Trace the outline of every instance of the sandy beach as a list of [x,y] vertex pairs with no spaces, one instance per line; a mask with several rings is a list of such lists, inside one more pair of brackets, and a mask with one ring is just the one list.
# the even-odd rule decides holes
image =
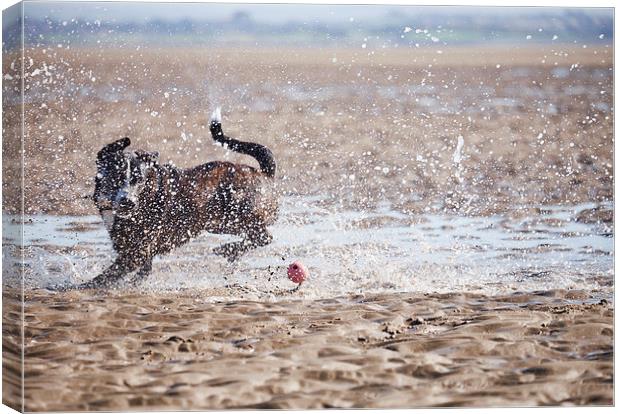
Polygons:
[[[558,405],[609,405],[613,403],[613,307],[605,300],[594,302],[585,291],[547,291],[491,297],[469,294],[395,294],[359,296],[308,301],[293,293],[276,302],[237,301],[209,303],[205,298],[218,292],[194,292],[145,296],[139,292],[110,292],[103,294],[75,292],[56,294],[36,290],[26,294],[25,369],[26,411],[139,410],[253,408],[372,408],[464,406],[479,407]],[[19,312],[10,292],[5,292],[5,310]],[[13,384],[18,367],[7,364],[4,373]],[[16,396],[17,389],[5,386],[5,402]],[[5,333],[5,350],[18,347]]]

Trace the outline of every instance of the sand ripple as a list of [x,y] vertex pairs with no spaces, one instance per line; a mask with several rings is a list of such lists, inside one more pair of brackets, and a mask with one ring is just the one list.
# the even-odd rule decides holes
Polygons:
[[[392,407],[593,404],[613,404],[613,307],[606,301],[594,302],[582,291],[552,291],[491,297],[469,294],[389,294],[310,301],[290,300],[275,302],[209,302],[205,292],[146,295],[119,292],[98,297],[86,292],[53,293],[34,291],[26,294],[25,323],[25,410],[38,411],[259,408]],[[18,335],[7,317],[19,315],[19,304],[11,292],[5,292],[4,349],[5,401],[19,401]]]

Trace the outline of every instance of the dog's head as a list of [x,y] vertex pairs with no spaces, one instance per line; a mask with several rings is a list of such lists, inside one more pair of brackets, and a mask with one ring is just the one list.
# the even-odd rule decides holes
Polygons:
[[97,155],[97,172],[95,183],[94,201],[99,211],[113,210],[115,214],[122,217],[128,215],[139,206],[139,200],[147,185],[148,180],[159,160],[159,154],[155,152],[136,151],[128,152],[123,151],[130,145],[130,139],[125,137],[103,147]]

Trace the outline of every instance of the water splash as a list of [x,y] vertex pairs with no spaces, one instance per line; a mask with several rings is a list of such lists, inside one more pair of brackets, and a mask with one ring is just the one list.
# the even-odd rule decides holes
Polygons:
[[[613,230],[603,223],[586,224],[575,220],[579,213],[599,205],[543,207],[541,214],[511,217],[506,216],[474,217],[430,215],[411,215],[392,210],[386,202],[373,211],[342,211],[320,207],[320,197],[287,197],[283,204],[281,217],[272,228],[274,241],[271,245],[254,250],[232,265],[211,253],[213,247],[236,238],[229,236],[204,234],[170,254],[155,259],[153,272],[140,291],[170,291],[188,289],[225,289],[232,285],[242,286],[256,299],[276,298],[280,292],[294,287],[286,276],[286,268],[293,260],[301,260],[309,268],[310,277],[299,293],[305,298],[323,298],[350,294],[404,291],[419,292],[441,292],[468,291],[491,294],[552,289],[585,289],[607,297],[613,294]],[[57,285],[71,285],[89,280],[110,264],[115,255],[100,217],[90,216],[75,217],[39,215],[25,218],[25,287],[44,288]],[[5,263],[3,278],[5,285],[16,285],[15,263],[10,263],[18,248],[5,238],[3,252]],[[4,226],[16,225],[6,216]],[[608,202],[604,207],[613,208]]]

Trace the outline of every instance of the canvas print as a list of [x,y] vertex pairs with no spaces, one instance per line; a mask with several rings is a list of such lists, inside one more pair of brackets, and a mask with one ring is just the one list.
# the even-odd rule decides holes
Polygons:
[[2,367],[3,403],[19,411],[162,411],[240,409],[603,406],[614,405],[614,193],[614,53],[613,8],[203,3],[55,1],[23,1],[5,9],[2,16]]

